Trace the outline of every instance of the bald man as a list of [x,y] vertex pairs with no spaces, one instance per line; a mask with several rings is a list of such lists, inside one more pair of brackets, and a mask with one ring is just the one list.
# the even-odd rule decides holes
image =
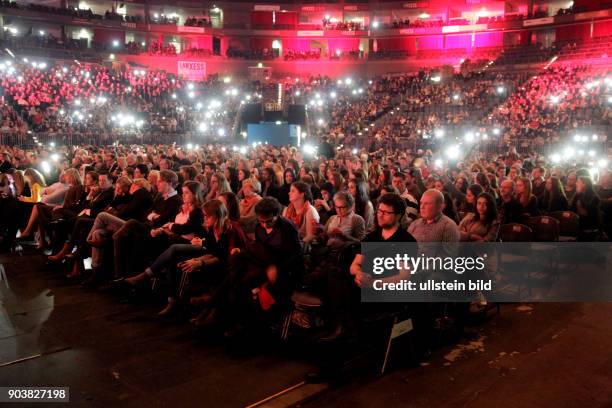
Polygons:
[[498,206],[500,217],[500,221],[502,224],[513,223],[519,223],[523,222],[522,208],[514,193],[515,186],[513,180],[507,179],[500,184],[500,196]]
[[407,231],[416,238],[417,242],[458,242],[460,237],[458,226],[453,220],[443,214],[444,198],[443,194],[439,191],[434,189],[429,189],[422,195],[420,205],[420,218],[411,223]]

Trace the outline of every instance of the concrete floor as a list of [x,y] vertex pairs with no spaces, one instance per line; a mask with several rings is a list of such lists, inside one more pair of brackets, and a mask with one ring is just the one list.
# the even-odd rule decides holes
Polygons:
[[364,377],[338,389],[329,390],[318,398],[304,405],[308,407],[493,407],[612,407],[612,304],[608,303],[526,304],[503,305],[501,314],[473,332],[473,340],[436,350],[429,362],[412,369],[398,369],[381,378]]
[[[300,382],[315,365],[295,350],[279,349],[276,343],[255,344],[239,349],[228,349],[221,339],[196,333],[188,324],[165,322],[155,317],[160,305],[138,305],[122,303],[112,294],[87,291],[67,283],[58,271],[44,270],[42,255],[30,254],[23,257],[0,255],[7,279],[0,281],[0,384],[4,386],[42,385],[71,387],[71,402],[86,406],[244,407]],[[359,373],[340,387],[331,387],[301,404],[308,407],[612,407],[612,304],[510,304],[502,306],[502,312],[484,324],[470,328],[471,339],[435,350],[430,360],[417,368],[395,368],[383,377],[375,377],[368,371]]]

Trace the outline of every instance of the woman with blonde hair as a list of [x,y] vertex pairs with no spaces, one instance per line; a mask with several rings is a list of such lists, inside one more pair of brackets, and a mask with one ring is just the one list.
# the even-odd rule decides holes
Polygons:
[[222,172],[215,172],[211,177],[210,184],[210,188],[205,198],[205,202],[210,200],[215,199],[222,193],[231,191],[231,187],[230,187],[229,183]]
[[75,168],[70,168],[65,170],[65,180],[69,187],[64,196],[63,204],[53,207],[43,203],[37,203],[33,209],[26,227],[22,232],[20,240],[26,240],[30,238],[32,234],[35,225],[38,227],[39,237],[37,248],[42,249],[45,244],[44,227],[53,220],[55,211],[60,215],[63,209],[72,212],[79,212],[83,204],[86,195],[79,172]]
[[518,177],[516,180],[515,191],[517,199],[521,205],[522,209],[522,214],[526,219],[530,217],[536,216],[540,214],[537,197],[532,194],[532,184],[530,179],[526,177]]
[[40,202],[43,188],[45,188],[46,184],[43,176],[40,172],[33,168],[27,168],[24,173],[24,178],[29,186],[30,190],[30,196],[28,197],[21,195],[18,199],[23,202],[31,203],[35,203]]
[[240,216],[240,223],[245,233],[253,233],[256,225],[257,225],[257,220],[255,212],[255,205],[263,198],[259,195],[261,191],[261,185],[257,179],[253,177],[244,180],[242,184],[242,190],[244,197],[240,202],[239,206]]

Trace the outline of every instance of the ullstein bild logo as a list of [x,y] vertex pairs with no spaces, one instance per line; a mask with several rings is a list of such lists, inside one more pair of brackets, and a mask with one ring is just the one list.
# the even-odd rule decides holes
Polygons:
[[612,244],[608,243],[553,242],[455,243],[382,243],[366,242],[361,245],[362,260],[361,269],[355,272],[355,280],[361,289],[362,302],[469,302],[477,299],[504,302],[612,302],[612,275],[611,266]]

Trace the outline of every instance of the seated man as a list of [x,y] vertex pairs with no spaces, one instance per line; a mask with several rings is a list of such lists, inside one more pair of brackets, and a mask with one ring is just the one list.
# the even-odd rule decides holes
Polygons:
[[226,334],[234,334],[248,318],[247,314],[253,310],[253,298],[258,297],[260,308],[267,310],[274,304],[283,304],[288,301],[296,284],[301,278],[303,270],[302,245],[298,231],[294,224],[281,216],[281,205],[275,198],[265,197],[256,204],[255,211],[258,221],[255,231],[255,241],[247,245],[245,249],[238,252],[230,261],[229,273],[219,288],[212,294],[208,308],[193,322],[200,326],[209,326],[216,322],[220,316],[230,327]]

